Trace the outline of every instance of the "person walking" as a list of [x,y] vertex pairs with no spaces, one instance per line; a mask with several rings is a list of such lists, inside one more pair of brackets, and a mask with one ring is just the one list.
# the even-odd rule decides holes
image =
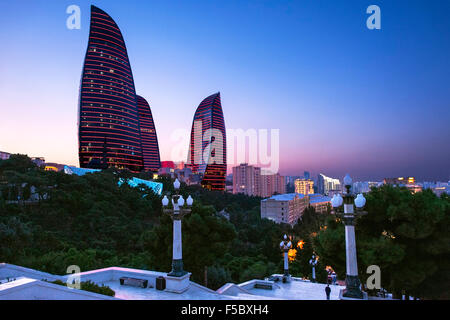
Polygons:
[[332,275],[332,284],[335,285],[336,285],[337,276],[335,272],[333,272]]
[[328,283],[325,289],[327,300],[330,300],[331,287],[330,289],[329,285]]

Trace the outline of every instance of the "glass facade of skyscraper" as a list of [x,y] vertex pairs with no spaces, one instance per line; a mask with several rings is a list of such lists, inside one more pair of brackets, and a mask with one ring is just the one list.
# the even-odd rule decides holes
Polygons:
[[132,72],[129,61],[126,46],[121,32],[112,18],[99,8],[91,5],[91,17],[89,39],[82,75],[80,87],[79,110],[79,154],[80,168],[116,167],[120,169],[128,169],[135,172],[143,170],[143,158],[141,146],[138,108]]
[[226,162],[226,133],[223,113],[221,105],[220,93],[216,93],[208,97],[202,101],[195,112],[191,134],[187,165],[191,168],[193,172],[202,175],[202,181],[201,183],[203,187],[212,190],[225,190]]
[[141,96],[137,96],[137,103],[139,115],[139,119],[141,140],[142,151],[143,157],[143,165],[145,171],[158,171],[161,166],[157,135],[150,107],[147,101]]

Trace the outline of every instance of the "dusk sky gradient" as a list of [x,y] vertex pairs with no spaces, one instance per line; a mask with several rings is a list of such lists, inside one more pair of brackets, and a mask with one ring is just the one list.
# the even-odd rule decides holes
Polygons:
[[[0,151],[46,157],[46,161],[78,165],[77,119],[80,78],[88,41],[90,5],[94,4],[106,12],[116,21],[125,39],[137,92],[150,103],[158,136],[162,160],[170,160],[174,143],[170,135],[176,130],[190,131],[195,110],[205,97],[220,90],[226,127],[234,129],[280,129],[280,173],[284,175],[302,175],[304,170],[341,178],[348,172],[356,180],[381,180],[385,177],[413,175],[420,180],[450,180],[450,1],[350,0],[341,1],[299,0],[248,1],[232,0],[70,1],[0,1],[0,115]],[[73,3],[81,8],[81,30],[66,29],[66,8]],[[381,7],[381,30],[368,30],[366,8],[373,3]]]

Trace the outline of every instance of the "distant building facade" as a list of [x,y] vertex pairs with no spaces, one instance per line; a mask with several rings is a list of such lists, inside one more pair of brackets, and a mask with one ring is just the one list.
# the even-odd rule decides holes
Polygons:
[[278,174],[264,174],[264,172],[261,172],[261,192],[260,196],[263,197],[269,197],[275,194],[285,194],[286,192],[286,186],[284,177],[277,173]]
[[177,179],[181,182],[183,182],[189,185],[195,185],[201,183],[201,175],[193,173],[191,167],[180,166],[180,164],[176,164],[171,161],[163,161],[162,163],[163,167],[160,168],[156,176],[168,176],[173,179]]
[[339,180],[340,179],[336,179],[328,177],[321,173],[318,176],[318,193],[325,195],[330,195],[341,192],[341,184]]
[[[45,167],[46,164],[45,159],[44,157],[31,157],[30,160],[39,167]],[[8,160],[11,156],[11,154],[9,153],[0,151],[0,160]]]
[[162,168],[176,169],[175,168],[175,163],[172,161],[161,161],[160,166]]
[[304,195],[314,194],[314,182],[310,179],[305,179],[296,179],[295,182],[295,193],[306,194]]
[[416,180],[414,177],[399,177],[397,178],[385,178],[383,181],[384,184],[398,185],[398,186],[410,184],[410,185],[415,184]]
[[250,196],[269,197],[275,194],[286,194],[286,188],[285,177],[278,174],[268,174],[261,168],[244,163],[232,168],[233,172],[232,176],[233,178],[233,194],[242,193]]
[[324,196],[320,194],[310,194],[309,197],[309,205],[315,208],[316,213],[327,213],[329,208],[330,210],[331,208],[331,198],[327,196]]
[[0,151],[0,160],[8,160],[10,158],[11,154],[6,152]]
[[287,193],[291,193],[295,192],[295,180],[303,178],[304,177],[298,176],[285,176],[286,192]]
[[387,184],[401,187],[405,187],[413,193],[421,192],[423,189],[422,185],[416,184],[416,179],[413,177],[399,177],[397,178],[385,178],[383,181],[384,184]]
[[309,206],[314,207],[317,213],[326,213],[330,205],[331,198],[329,197],[318,194],[307,195],[294,193],[289,193],[287,194],[274,195],[269,198],[261,200],[261,208],[260,210],[261,218],[269,219],[277,223],[284,223],[292,225],[295,225],[302,216],[305,209]]
[[366,193],[370,192],[371,188],[376,187],[377,187],[382,184],[381,182],[365,181],[357,181],[359,182],[354,182],[352,188],[353,193]]
[[292,193],[286,194],[275,195],[267,199],[261,200],[261,218],[265,218],[273,221],[277,223],[284,223],[288,224],[295,225],[305,209],[308,205],[306,197],[301,194]]
[[434,192],[437,197],[441,197],[442,195],[443,194],[448,193],[446,194],[450,194],[450,188],[448,187],[433,187],[435,188],[431,188],[433,192]]
[[60,172],[64,170],[65,164],[51,163],[45,163],[43,166],[45,171],[51,171]]
[[45,164],[45,158],[43,157],[33,157],[32,156],[31,161],[34,163],[39,167],[44,166]]
[[448,182],[423,182],[422,186],[424,190],[425,189],[429,189],[433,191],[436,195],[437,197],[441,197],[441,195],[445,193],[450,194],[450,181]]
[[249,165],[245,163],[238,166],[232,168],[233,174],[233,194],[241,193],[245,194],[249,196],[261,196],[261,168]]
[[352,189],[353,193],[365,193],[370,191],[369,185],[368,182],[354,182],[352,186]]

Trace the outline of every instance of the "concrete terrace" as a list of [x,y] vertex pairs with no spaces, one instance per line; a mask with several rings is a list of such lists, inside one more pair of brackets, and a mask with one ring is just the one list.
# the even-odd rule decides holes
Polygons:
[[[322,300],[326,299],[324,284],[318,284],[292,277],[291,282],[285,283],[281,281],[252,280],[239,284],[228,283],[216,291],[207,288],[194,282],[190,281],[187,290],[179,293],[156,289],[156,277],[167,277],[167,273],[127,268],[113,267],[84,272],[77,274],[58,276],[23,267],[2,263],[0,267],[0,300],[40,300],[44,299],[53,300],[63,299],[68,300],[108,300],[112,299],[127,300],[269,300],[273,299],[280,300]],[[116,292],[114,298],[49,283],[43,280],[51,281],[58,280],[65,282],[70,281],[75,276],[80,276],[80,282],[91,281],[99,285],[106,285]],[[123,285],[118,281],[122,277],[129,277],[148,280],[149,287],[145,288]],[[339,300],[339,291],[345,287],[336,285],[331,287],[331,300]],[[272,275],[278,278],[282,275]]]

